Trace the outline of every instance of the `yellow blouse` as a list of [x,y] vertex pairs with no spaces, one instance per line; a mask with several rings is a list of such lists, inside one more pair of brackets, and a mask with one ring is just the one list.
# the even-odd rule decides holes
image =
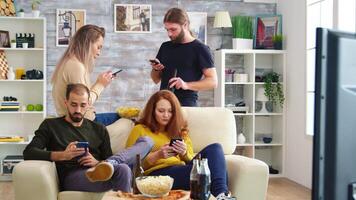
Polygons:
[[[143,167],[145,171],[145,175],[149,174],[153,171],[170,166],[179,165],[185,165],[185,163],[190,161],[194,156],[191,139],[187,134],[183,139],[187,147],[187,153],[183,156],[179,156],[179,155],[172,157],[164,159],[159,159],[154,163],[150,163],[145,159],[143,163]],[[154,141],[154,145],[150,153],[154,152],[160,149],[160,147],[166,144],[169,144],[171,138],[169,136],[167,132],[163,132],[153,133],[150,129],[143,125],[139,124],[134,127],[129,136],[126,143],[126,147],[129,147],[133,145],[139,137],[146,136],[150,137]]]

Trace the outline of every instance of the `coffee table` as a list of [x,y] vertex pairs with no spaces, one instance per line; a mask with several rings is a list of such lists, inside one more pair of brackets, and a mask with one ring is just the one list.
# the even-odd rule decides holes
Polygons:
[[[143,195],[138,195],[134,197],[119,197],[117,194],[119,193],[112,191],[108,191],[110,192],[106,192],[102,199],[103,200],[134,200],[132,199],[141,200],[141,199],[148,200],[165,200],[165,198],[150,198],[141,196]],[[189,200],[190,194],[189,196],[190,192],[188,191],[184,191],[182,190],[183,193],[185,193],[185,196],[181,198],[174,200]],[[215,200],[215,198],[211,195],[209,199],[210,200]],[[166,198],[166,199],[170,199],[168,198]]]

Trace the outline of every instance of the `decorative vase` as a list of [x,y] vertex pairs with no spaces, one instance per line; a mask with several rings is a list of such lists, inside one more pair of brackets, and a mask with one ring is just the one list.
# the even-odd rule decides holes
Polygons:
[[28,43],[22,43],[22,48],[28,48]]
[[32,10],[32,16],[36,18],[39,17],[40,13],[40,11],[38,10]]
[[240,144],[244,144],[246,141],[246,137],[242,134],[244,133],[240,133],[237,138],[237,143]]
[[18,17],[24,17],[25,15],[25,13],[24,12],[20,12],[16,15],[18,15]]
[[11,44],[11,48],[16,48],[16,42],[12,42]]
[[274,45],[274,49],[278,50],[282,50],[282,42],[276,42],[272,45]]
[[235,38],[233,38],[232,41],[233,45],[233,49],[253,49],[253,40],[251,39]]
[[9,71],[7,73],[7,79],[10,80],[15,80],[15,74],[12,67],[9,67]]

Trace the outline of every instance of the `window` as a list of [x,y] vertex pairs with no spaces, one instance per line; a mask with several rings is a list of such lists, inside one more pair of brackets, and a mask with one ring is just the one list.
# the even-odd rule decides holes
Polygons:
[[355,0],[307,0],[307,4],[306,31],[307,32],[306,39],[306,79],[307,83],[306,92],[306,131],[307,135],[313,135],[314,131],[314,110],[315,88],[315,56],[316,34],[316,27],[330,28],[352,32],[355,32],[356,22],[355,24],[356,11]]

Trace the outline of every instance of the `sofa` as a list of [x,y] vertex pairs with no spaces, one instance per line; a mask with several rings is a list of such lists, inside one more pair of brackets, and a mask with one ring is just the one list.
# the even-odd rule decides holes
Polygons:
[[[184,114],[188,122],[190,133],[195,153],[199,151],[209,144],[217,142],[222,144],[226,160],[228,172],[228,187],[232,194],[239,200],[262,200],[266,199],[266,195],[269,175],[268,170],[268,166],[262,161],[238,155],[233,155],[236,145],[236,124],[234,116],[231,110],[225,108],[211,107],[196,107],[192,108],[184,107]],[[105,200],[105,193],[78,192],[76,191],[59,191],[58,183],[58,179],[55,166],[53,162],[28,160],[17,164],[13,172],[13,181],[16,200],[92,200],[101,199]],[[113,124],[107,127],[110,135],[111,145],[114,153],[119,151],[124,148],[125,142],[131,130],[134,125],[132,120],[122,118]]]

